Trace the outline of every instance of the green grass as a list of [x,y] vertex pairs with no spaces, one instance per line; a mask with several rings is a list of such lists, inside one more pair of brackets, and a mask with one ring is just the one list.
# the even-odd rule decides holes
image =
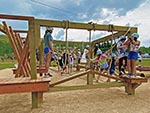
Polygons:
[[15,67],[13,63],[10,64],[8,63],[4,64],[0,64],[0,70],[8,68],[14,68]]
[[[14,68],[14,64],[17,63],[16,59],[13,63],[11,60],[6,60],[8,61],[2,62],[0,59],[0,71],[1,69],[10,68]],[[142,64],[142,66],[150,66],[150,59],[143,59]],[[138,60],[137,63],[138,64],[139,64]]]
[[[143,59],[142,64],[142,66],[150,66],[150,59]],[[137,63],[138,64],[139,64],[138,60]]]

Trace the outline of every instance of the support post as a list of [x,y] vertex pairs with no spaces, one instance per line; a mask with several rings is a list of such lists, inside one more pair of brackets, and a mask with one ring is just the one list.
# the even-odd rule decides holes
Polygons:
[[93,85],[93,74],[94,73],[91,72],[87,73],[87,85]]
[[[37,72],[36,67],[36,43],[35,39],[36,41],[35,27],[35,23],[34,18],[33,18],[29,20],[29,44],[30,56],[30,60],[31,74],[31,79],[37,79],[37,73],[36,70]],[[38,92],[33,92],[31,93],[32,97],[32,108],[37,108],[38,106],[39,100],[38,96]]]
[[125,86],[125,92],[129,94],[127,95],[134,95],[135,93],[135,89],[142,84],[140,83],[141,84],[135,83],[126,83]]

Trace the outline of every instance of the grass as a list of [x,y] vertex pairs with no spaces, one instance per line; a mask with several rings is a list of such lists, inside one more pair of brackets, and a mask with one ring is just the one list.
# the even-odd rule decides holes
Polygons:
[[1,62],[0,66],[0,70],[8,68],[14,68],[14,64],[10,63],[12,64],[7,63],[3,64]]
[[145,66],[150,66],[150,59],[145,59],[142,61],[142,65]]
[[[4,62],[0,61],[0,71],[1,69],[10,68],[14,68],[15,67],[14,64],[17,63],[16,59],[13,63],[11,60],[8,60]],[[150,59],[143,59],[142,64],[142,66],[149,66],[150,68]],[[139,64],[138,60],[137,63],[138,64]]]
[[5,60],[3,63],[0,59],[0,70],[8,68],[14,68],[15,66],[13,65],[17,63],[17,61],[16,60],[12,62],[12,60],[8,59],[9,60]]

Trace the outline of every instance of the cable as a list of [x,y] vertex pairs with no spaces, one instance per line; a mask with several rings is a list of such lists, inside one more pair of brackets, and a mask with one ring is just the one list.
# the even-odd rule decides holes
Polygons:
[[58,8],[54,6],[48,5],[44,3],[34,0],[30,0],[33,2],[44,6],[58,10],[64,13],[71,14],[69,15],[77,16],[77,15],[73,13],[60,8]]

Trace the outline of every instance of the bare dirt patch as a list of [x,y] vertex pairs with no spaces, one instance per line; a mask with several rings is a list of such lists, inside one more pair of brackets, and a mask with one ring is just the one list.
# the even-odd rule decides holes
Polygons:
[[[142,84],[140,87],[137,88],[136,93],[134,96],[128,95],[124,92],[124,87],[101,88],[97,89],[83,90],[70,91],[54,92],[50,92],[44,93],[44,101],[42,105],[38,108],[36,109],[32,109],[31,106],[31,93],[26,93],[8,94],[4,94],[0,95],[0,113],[150,113],[150,107],[149,109],[150,103],[150,82]],[[0,73],[0,78],[7,77],[11,77],[13,76],[12,71],[11,69],[7,69],[5,70],[1,70]],[[72,81],[73,84],[79,83],[84,81],[85,82],[84,78],[80,78]],[[51,80],[55,80],[63,76],[58,76],[55,78],[55,77]],[[51,73],[55,76],[55,71]],[[71,81],[67,83],[71,86]]]

